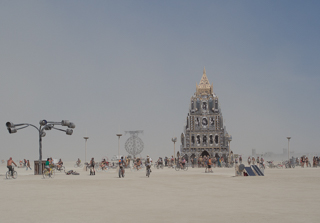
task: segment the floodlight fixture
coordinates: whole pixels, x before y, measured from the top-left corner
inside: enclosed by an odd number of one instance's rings
[[[67,126],[71,123],[67,120],[62,120],[61,123],[62,126]]]
[[[71,122],[70,122],[68,126],[68,127],[73,129],[74,127],[75,129],[75,124]]]
[[[67,135],[72,135],[73,133],[73,129],[67,129],[66,132]]]
[[[42,126],[45,126],[47,123],[47,121],[45,120],[40,120],[39,124]]]
[[[67,120],[63,120],[60,122],[49,122],[46,120],[41,120],[39,121],[40,127],[36,127],[35,125],[29,124],[27,123],[15,124],[11,122],[6,122],[6,126],[8,131],[10,134],[15,133],[19,130],[31,126],[38,130],[39,136],[39,165],[38,169],[40,175],[42,172],[42,163],[41,165],[42,157],[42,138],[46,136],[46,134],[45,130],[49,130],[54,129],[61,131],[66,132],[67,135],[72,135],[73,133],[73,128],[75,128],[75,124]],[[66,126],[69,128],[65,130],[63,129],[55,128],[54,125],[59,125]]]
[[[10,134],[18,132],[17,131],[17,129],[13,127],[11,128],[7,128]]]
[[[7,128],[11,128],[15,126],[14,125],[12,122],[6,122],[6,124]]]
[[[48,124],[44,126],[44,129],[46,130],[50,130],[55,126],[51,124]]]

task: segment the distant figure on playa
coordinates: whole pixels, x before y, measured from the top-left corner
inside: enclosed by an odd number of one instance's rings
[[[248,165],[252,164],[251,163],[251,159],[249,155],[247,162],[248,162]]]
[[[217,158],[215,156],[213,159],[213,164],[215,168],[217,164]]]
[[[209,158],[206,163],[207,163],[207,165],[205,170],[206,174],[208,172],[212,172],[212,161],[210,157]]]
[[[252,157],[252,164],[255,165],[255,159],[256,158]]]
[[[47,158],[47,160],[45,164],[45,168],[50,172],[50,158]]]
[[[239,159],[239,163],[242,164],[242,156],[240,156]]]
[[[263,157],[260,158],[260,163],[263,168],[265,168],[264,161]]]
[[[316,167],[317,165],[317,160],[315,156],[313,156],[313,167]]]
[[[27,171],[29,167],[31,171],[32,170],[30,166],[30,162],[31,161],[27,160],[26,169]]]
[[[57,164],[58,169],[60,169],[62,167],[63,163],[61,159],[62,158],[60,158]]]
[[[13,170],[12,165],[13,164],[17,167],[16,163],[12,160],[12,157],[10,157],[8,161],[7,159],[7,167],[10,172],[11,170],[12,178],[14,178],[13,174]]]
[[[146,172],[149,168],[151,173],[152,172],[151,169],[152,160],[149,156],[148,154],[147,157],[145,161],[146,170]]]
[[[95,175],[95,167],[94,169],[95,165],[95,162],[93,156],[91,160],[90,159],[89,167],[92,168],[93,172],[93,175]]]

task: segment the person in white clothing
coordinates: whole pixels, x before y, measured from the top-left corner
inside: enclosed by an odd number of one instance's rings
[[[150,173],[151,171],[152,173],[151,168],[152,161],[151,156],[150,158],[148,154],[147,157],[145,161],[146,170],[149,169],[150,169]]]

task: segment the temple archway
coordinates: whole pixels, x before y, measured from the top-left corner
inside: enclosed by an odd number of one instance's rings
[[[210,156],[210,155],[206,150],[202,152],[201,155],[202,157],[206,156]]]

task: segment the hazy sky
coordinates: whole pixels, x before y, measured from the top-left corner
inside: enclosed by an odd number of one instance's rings
[[[227,130],[232,136],[231,149],[236,153],[248,155],[254,147],[259,152],[270,152],[281,153],[288,145],[286,136],[291,136],[290,151],[320,152],[318,141],[320,119],[318,113],[320,109],[320,1],[185,1],[2,1],[0,3],[0,61],[1,143],[0,160],[13,156],[14,160],[25,158],[34,160],[39,158],[37,131],[32,126],[9,135],[5,122],[38,124],[42,118],[53,121],[70,120],[76,124],[73,135],[69,136],[62,132],[51,129],[43,139],[43,158],[50,156],[67,160],[84,159],[85,142],[83,136],[88,135],[87,156],[99,159],[104,156],[112,157],[118,151],[118,141],[116,133],[128,130],[145,130],[141,138],[146,146],[142,155],[149,154],[153,157],[173,155],[172,136],[178,136],[177,149],[180,145],[180,136],[188,113],[190,98],[195,92],[205,66],[208,78],[219,101]],[[120,140],[121,154],[126,154],[124,144],[130,135],[124,135]]]

